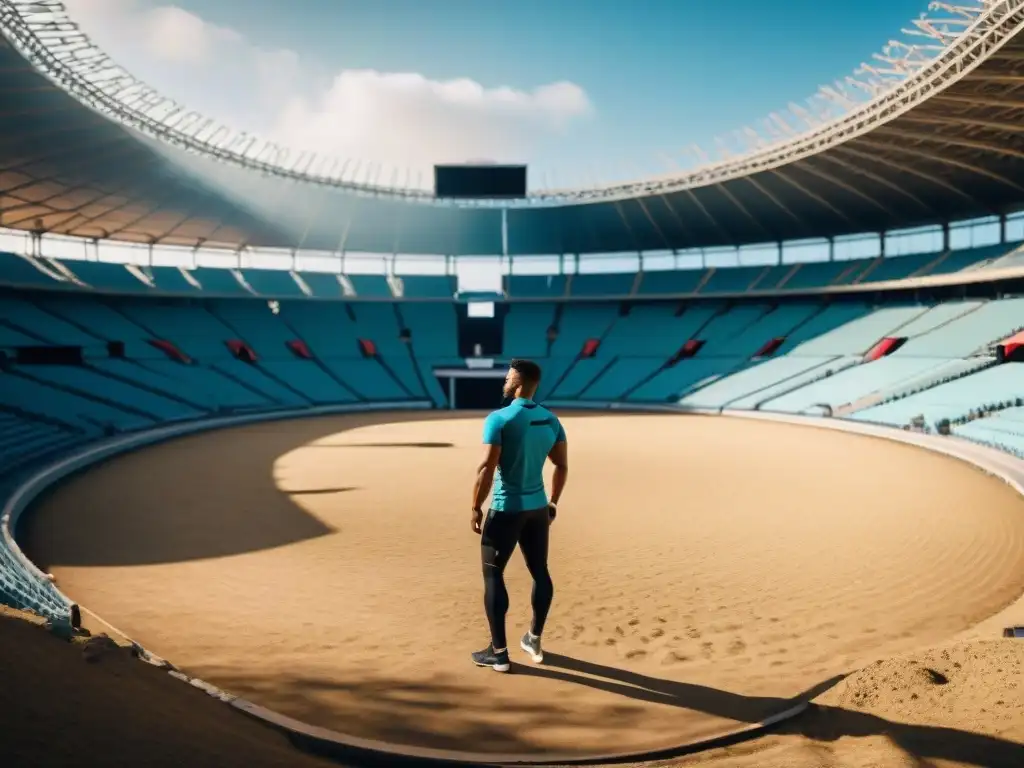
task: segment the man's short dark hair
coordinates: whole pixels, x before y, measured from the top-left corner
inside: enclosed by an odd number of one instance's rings
[[[510,364],[510,368],[516,370],[519,374],[524,384],[535,385],[539,383],[541,379],[541,369],[539,365],[533,361],[522,359],[513,359]]]

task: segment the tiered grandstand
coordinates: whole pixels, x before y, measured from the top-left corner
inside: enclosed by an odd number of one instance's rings
[[[503,365],[513,357],[535,357],[545,369],[540,399],[560,407],[669,406],[700,411],[756,410],[827,416],[941,431],[1024,455],[1024,227],[1018,127],[1024,106],[1014,84],[1024,78],[1023,2],[985,3],[946,22],[941,53],[931,60],[913,56],[903,79],[874,79],[870,100],[753,155],[700,169],[685,177],[598,190],[545,192],[502,213],[492,206],[451,206],[415,190],[366,189],[339,179],[307,177],[177,132],[111,95],[125,84],[89,81],[88,56],[65,56],[45,33],[55,18],[68,24],[58,3],[7,3],[0,13],[5,41],[0,48],[0,94],[24,118],[3,123],[0,216],[8,251],[0,255],[0,444],[5,492],[32,469],[104,438],[220,416],[387,404],[439,409],[494,406]],[[12,549],[0,547],[0,599],[59,619],[68,615],[67,602]],[[464,255],[491,256],[504,267],[502,289],[467,297],[451,266]],[[557,254],[549,274],[523,274],[537,254]],[[629,254],[630,267],[590,269],[606,253]],[[352,266],[369,253],[383,266],[376,274]],[[475,304],[492,304],[493,317],[475,317]]]

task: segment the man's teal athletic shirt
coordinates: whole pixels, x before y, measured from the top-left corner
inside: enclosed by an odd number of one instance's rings
[[[493,489],[491,508],[497,512],[516,512],[544,508],[548,503],[543,477],[543,469],[548,456],[555,444],[566,440],[564,429],[555,415],[531,400],[517,397],[509,406],[490,413],[484,422],[483,441],[485,445],[501,445],[502,449]]]

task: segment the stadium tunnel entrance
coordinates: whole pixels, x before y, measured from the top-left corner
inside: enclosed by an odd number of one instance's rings
[[[491,410],[503,406],[502,389],[506,371],[503,366],[498,368],[464,369],[442,369],[434,372],[447,398],[449,410]]]

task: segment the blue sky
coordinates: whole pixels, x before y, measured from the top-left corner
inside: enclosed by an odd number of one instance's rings
[[[927,7],[923,0],[862,0],[854,5],[825,0],[790,0],[773,4],[751,0],[291,0],[174,0],[179,16],[159,11],[166,4],[144,0],[68,0],[69,10],[108,51],[158,88],[229,123],[338,155],[394,157],[396,169],[453,160],[458,153],[507,154],[493,159],[530,161],[532,184],[562,185],[668,172],[659,155],[678,157],[689,144],[711,146],[713,137],[754,122],[791,101],[804,101],[818,86],[851,73]],[[450,95],[431,93],[431,84],[466,78],[489,90],[507,88],[524,93],[513,120],[487,99],[444,112]],[[219,32],[200,57],[197,28],[181,21],[185,15]],[[143,45],[145,35],[124,33],[134,24],[178,42],[173,46]],[[385,78],[391,73],[415,73],[423,77],[411,85]],[[339,74],[372,69],[374,76],[338,81]],[[564,84],[548,92],[537,91],[553,84]]]

